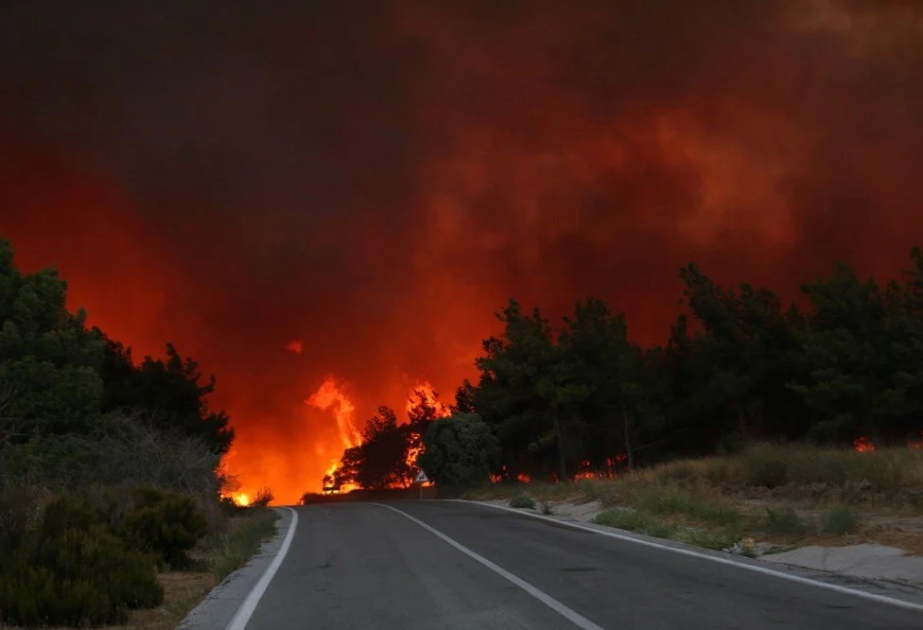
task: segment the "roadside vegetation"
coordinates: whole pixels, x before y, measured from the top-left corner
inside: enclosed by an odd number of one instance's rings
[[[767,543],[777,549],[806,544],[839,544],[868,541],[894,545],[923,554],[920,534],[923,529],[923,451],[904,447],[862,452],[851,449],[822,448],[799,445],[761,444],[746,449],[736,455],[675,461],[620,475],[613,479],[584,479],[564,484],[498,484],[471,491],[467,497],[482,500],[508,500],[511,507],[533,508],[539,502],[551,504],[599,502],[596,523],[652,536],[676,540],[711,549],[734,549],[737,553],[752,554],[755,541]]]
[[[234,438],[225,413],[210,409],[206,400],[214,388],[214,378],[204,378],[196,363],[168,344],[164,359],[134,360],[129,349],[86,324],[85,312],[70,313],[66,307],[66,285],[52,269],[24,275],[14,266],[10,245],[0,240],[0,626],[97,626],[128,623],[133,627],[172,628],[211,586],[244,561],[274,529],[274,513],[262,507],[244,510],[221,498],[233,489],[234,481],[223,474],[220,462]],[[263,507],[273,498],[267,489],[259,497]]]

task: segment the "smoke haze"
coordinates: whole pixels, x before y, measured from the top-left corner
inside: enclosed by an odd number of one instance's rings
[[[762,2],[665,0],[460,2],[64,2],[6,2],[0,12],[0,228],[27,270],[55,263],[70,283],[72,305],[88,307],[91,321],[143,354],[159,353],[167,340],[219,376],[214,404],[228,409],[239,437],[228,463],[250,489],[269,484],[285,502],[314,489],[342,448],[334,415],[306,403],[330,375],[343,385],[361,422],[382,402],[402,410],[409,387],[427,379],[448,396],[472,368],[480,340],[496,329],[493,314],[511,295],[558,315],[591,293],[625,311],[636,341],[661,342],[679,306],[678,266],[693,260],[718,281],[767,284],[791,299],[799,286],[843,260],[869,275],[892,274],[904,266],[910,246],[923,243],[923,179],[920,175],[923,98],[923,5],[912,0]]]

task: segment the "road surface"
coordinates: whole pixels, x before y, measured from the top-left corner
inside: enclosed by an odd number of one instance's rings
[[[522,515],[462,502],[424,501],[380,505],[367,503],[323,504],[298,508],[298,523],[289,550],[250,618],[248,630],[273,630],[301,628],[386,629],[439,628],[527,628],[536,629],[603,628],[650,629],[789,628],[822,629],[923,628],[923,613],[752,571],[577,530]]]

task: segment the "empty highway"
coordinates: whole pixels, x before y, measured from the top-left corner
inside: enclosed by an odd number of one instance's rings
[[[324,504],[297,508],[298,522],[287,552],[245,627],[254,630],[275,630],[291,628],[516,628],[741,629],[784,628],[823,629],[922,628],[923,612],[749,570],[575,529],[510,512],[462,502],[424,501],[383,505],[367,503]]]

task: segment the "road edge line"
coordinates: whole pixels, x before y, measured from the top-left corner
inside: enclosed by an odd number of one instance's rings
[[[449,501],[478,505],[506,511],[522,516],[534,518],[575,529],[650,547],[669,551],[747,570],[858,597],[923,613],[923,604],[833,584],[781,571],[700,552],[690,549],[663,544],[613,531],[604,531],[578,523],[561,520],[512,508],[479,501],[449,499]]]
[[[447,535],[405,512],[389,505],[378,503],[373,504],[393,511],[405,517],[441,539],[448,544],[514,584],[540,602],[561,615],[583,630],[602,630],[604,629],[526,581],[464,546]]]
[[[292,513],[292,519],[282,544],[271,563],[266,569],[260,579],[249,593],[240,606],[225,630],[245,630],[247,625],[259,602],[288,552],[298,523],[298,514],[292,507],[284,507]]]

